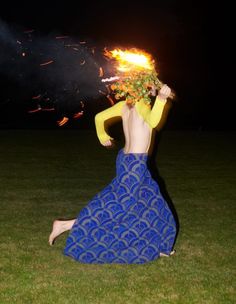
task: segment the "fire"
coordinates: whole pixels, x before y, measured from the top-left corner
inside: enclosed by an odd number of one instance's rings
[[[116,80],[110,87],[114,94],[115,99],[119,100],[124,98],[128,104],[134,104],[138,101],[142,99],[148,104],[152,103],[151,102],[150,93],[150,89],[153,87],[157,88],[161,87],[161,83],[157,76],[157,73],[155,69],[155,62],[150,54],[144,51],[135,48],[123,50],[119,49],[110,50],[112,51],[105,50],[105,56],[109,58],[115,60],[116,75],[107,79],[103,79],[103,81],[109,81]]]
[[[138,101],[142,99],[146,103],[150,106],[151,100],[150,96],[151,94],[151,89],[155,88],[155,89],[159,90],[164,84],[159,80],[157,72],[155,68],[155,62],[150,54],[144,51],[134,48],[124,50],[120,49],[116,49],[109,51],[106,49],[104,50],[104,54],[107,58],[116,60],[114,66],[116,69],[115,76],[108,78],[102,80],[102,82],[114,82],[109,86],[114,94],[115,99],[120,100],[126,100],[126,103],[134,105]],[[169,97],[173,99],[173,96]]]
[[[154,61],[151,56],[151,55],[143,51],[137,49],[125,50],[117,49],[113,49],[115,50],[109,51],[105,50],[105,56],[116,59],[118,63],[117,70],[118,70],[122,72],[128,72],[134,70],[141,70],[139,71],[146,70],[153,70],[154,68]]]

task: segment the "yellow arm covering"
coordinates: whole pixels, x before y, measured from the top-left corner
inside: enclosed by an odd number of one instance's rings
[[[105,129],[105,121],[115,117],[121,117],[122,113],[122,109],[125,104],[125,101],[120,101],[111,107],[95,115],[95,123],[97,135],[99,140],[101,144],[105,143],[107,141],[112,139],[107,133]],[[153,105],[152,109],[146,104],[141,100],[135,104],[137,111],[149,125],[151,129],[156,128],[160,121],[162,117],[163,111],[167,100],[159,99],[157,95],[154,105]]]
[[[95,115],[95,123],[97,135],[99,140],[101,144],[105,143],[107,141],[112,139],[107,133],[105,129],[105,121],[109,119],[114,117],[118,117],[122,115],[122,109],[125,103],[125,101],[120,101],[111,107]]]
[[[165,98],[164,100],[159,98],[157,96],[154,104],[152,108],[152,109],[142,102],[137,102],[135,105],[138,112],[148,124],[152,129],[157,127],[162,117],[163,111],[167,100]]]
[[[165,105],[167,101],[166,99],[159,99],[158,96],[157,96],[154,104],[152,109],[147,118],[147,122],[150,126],[152,128],[156,128],[160,121],[161,120],[164,108]]]

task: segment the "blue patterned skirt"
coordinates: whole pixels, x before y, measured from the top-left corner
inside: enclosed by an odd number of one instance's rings
[[[116,177],[81,210],[73,226],[67,239],[64,254],[82,263],[93,263],[97,264],[106,263],[142,264],[157,259],[161,253],[169,254],[172,249],[176,234],[176,225],[172,213],[160,192],[158,184],[153,179],[147,167],[147,154],[135,153],[124,154],[123,149],[119,151],[116,162]]]

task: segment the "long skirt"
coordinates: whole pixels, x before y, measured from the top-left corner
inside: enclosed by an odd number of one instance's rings
[[[80,212],[68,236],[64,250],[64,254],[79,262],[84,263],[105,264],[103,263],[130,264],[138,264],[150,262],[158,258],[161,253],[169,254],[172,249],[176,235],[176,224],[172,213],[167,203],[161,194],[158,185],[151,176],[147,166],[147,161],[148,155],[145,153],[131,153],[125,154],[122,148],[119,152],[116,161],[116,175],[109,185],[96,195]]]

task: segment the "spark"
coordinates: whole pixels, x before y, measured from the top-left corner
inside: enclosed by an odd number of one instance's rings
[[[100,80],[103,82],[108,82],[120,79],[120,77],[118,76],[114,76]]]
[[[36,100],[34,99],[38,99],[42,96],[40,94],[36,96],[33,96],[32,99]]]
[[[79,46],[79,44],[65,44],[65,47],[75,47]]]
[[[38,112],[42,110],[41,105],[40,107],[39,104],[37,109],[28,111],[28,113],[33,113]]]
[[[65,125],[68,121],[70,119],[67,117],[63,117],[61,120],[57,121],[58,125],[61,126]]]
[[[110,95],[106,95],[107,98],[110,102],[113,107],[114,103],[114,102],[111,96]]]
[[[65,39],[69,37],[70,36],[57,36],[54,38],[59,39]]]
[[[107,93],[103,92],[105,91],[99,90],[99,94],[100,93],[104,95],[107,95]]]
[[[101,66],[99,69],[99,77],[103,77],[104,73],[103,74],[103,70]]]
[[[40,66],[43,66],[48,65],[54,62],[55,61],[51,60],[50,61],[43,63],[40,64]]]
[[[42,108],[42,111],[55,111],[55,110],[54,106],[53,108]]]
[[[73,117],[75,119],[79,118],[83,115],[83,111],[81,111],[79,112],[74,114]]]

